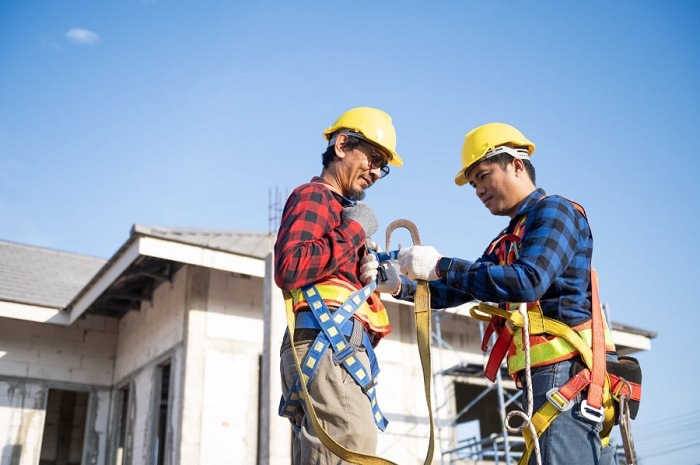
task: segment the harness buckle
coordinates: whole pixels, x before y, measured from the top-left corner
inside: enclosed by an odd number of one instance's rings
[[[567,411],[571,409],[574,403],[572,400],[567,399],[560,393],[558,388],[553,388],[546,393],[546,397],[550,403],[556,407],[559,411],[563,412]]]
[[[342,350],[338,352],[333,352],[332,357],[335,365],[337,366],[341,364],[350,357],[354,355],[358,352],[358,347],[353,341],[348,341],[348,345]]]
[[[583,417],[596,423],[602,423],[605,417],[603,407],[596,408],[589,405],[586,399],[584,399],[581,404],[580,412]]]
[[[366,394],[373,388],[377,385],[377,383],[376,379],[371,379],[365,386],[361,386],[362,391]]]

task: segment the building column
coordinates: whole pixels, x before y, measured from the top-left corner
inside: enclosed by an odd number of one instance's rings
[[[289,465],[291,461],[291,429],[288,421],[277,414],[281,392],[281,377],[279,369],[280,360],[279,351],[282,338],[286,325],[286,313],[284,301],[281,291],[275,284],[274,277],[274,267],[273,252],[265,258],[265,272],[264,283],[263,316],[264,326],[262,362],[259,426],[260,428],[259,465]]]

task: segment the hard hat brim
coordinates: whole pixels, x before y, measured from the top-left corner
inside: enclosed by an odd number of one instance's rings
[[[469,183],[469,181],[465,173],[466,169],[462,169],[456,174],[455,179],[455,181],[456,185],[461,186],[465,185]]]

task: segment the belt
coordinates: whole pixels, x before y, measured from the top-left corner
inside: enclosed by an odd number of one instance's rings
[[[296,343],[313,342],[321,331],[320,329],[306,328],[296,328],[294,332],[294,342]],[[281,351],[286,350],[291,345],[288,328],[286,329],[284,335],[282,343]],[[361,322],[359,324],[363,331],[368,334],[369,339],[373,347],[375,346],[379,339],[375,337],[371,332],[370,334]],[[364,350],[364,346],[360,340],[354,341],[356,345],[360,350]],[[296,313],[310,312],[307,306],[298,310]],[[337,310],[337,307],[329,307],[329,311],[333,312]],[[351,335],[346,335],[345,337],[349,342],[351,339]],[[353,326],[355,326],[359,323],[354,323]]]

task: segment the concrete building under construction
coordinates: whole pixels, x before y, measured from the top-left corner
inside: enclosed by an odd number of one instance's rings
[[[283,298],[272,277],[272,245],[275,237],[269,234],[143,226],[137,224],[119,250],[108,260],[0,240],[0,465],[289,465],[291,432],[288,421],[276,415],[280,397],[279,348],[286,323]],[[519,441],[503,433],[502,413],[517,406],[517,390],[507,378],[493,384],[480,377],[485,356],[480,351],[481,328],[464,307],[433,313],[432,395],[436,426],[435,463],[487,463],[517,455]],[[376,349],[381,368],[377,398],[390,425],[379,437],[378,455],[401,465],[424,463],[430,430],[411,304],[384,297],[394,331]],[[650,349],[654,334],[612,322],[613,336],[621,354]]]

